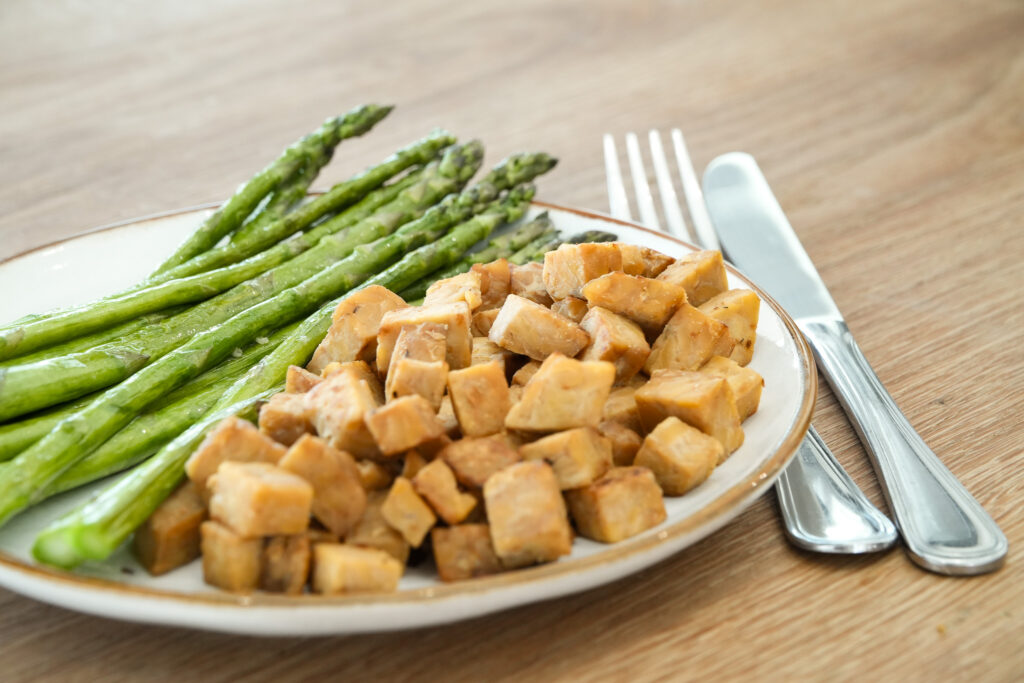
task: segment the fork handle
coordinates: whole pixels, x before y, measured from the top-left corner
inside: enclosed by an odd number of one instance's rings
[[[1008,549],[1007,539],[992,519],[914,430],[875,374],[843,321],[831,319],[806,319],[797,322],[813,349],[819,364],[866,448],[912,559],[924,568],[943,574],[970,575],[993,571],[1002,565]]]

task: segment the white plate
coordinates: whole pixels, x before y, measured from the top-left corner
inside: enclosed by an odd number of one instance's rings
[[[57,498],[20,515],[0,531],[0,584],[16,592],[69,609],[126,620],[259,635],[338,634],[402,629],[454,621],[581,591],[639,571],[700,540],[730,521],[767,489],[791,456],[808,426],[816,391],[816,377],[808,348],[792,322],[772,300],[730,268],[730,286],[754,288],[763,299],[752,366],[766,379],[760,410],[745,423],[746,442],[698,488],[683,497],[666,498],[668,521],[640,535],[611,546],[577,538],[571,555],[555,563],[455,584],[438,583],[430,566],[410,569],[394,595],[341,597],[253,595],[239,598],[204,585],[198,561],[158,578],[150,577],[124,548],[107,561],[64,573],[36,564],[29,551],[35,532],[92,493],[93,486]],[[207,208],[181,211],[101,229],[18,256],[0,264],[0,322],[55,307],[85,302],[133,284],[147,274],[210,212]],[[623,241],[646,245],[677,257],[694,248],[670,237],[600,215],[538,203],[531,213],[547,209],[563,235],[596,228],[616,232]]]

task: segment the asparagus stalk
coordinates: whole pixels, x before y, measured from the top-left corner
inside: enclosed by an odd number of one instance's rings
[[[312,154],[324,154],[346,138],[361,135],[390,113],[393,107],[388,106],[366,105],[357,108],[342,116],[330,119],[317,131],[289,147],[283,154],[244,185],[161,265],[155,273],[160,273],[179,265],[214,246],[221,238],[237,229],[267,195],[304,165]]]
[[[523,265],[537,259],[537,254],[543,254],[547,251],[555,248],[563,242],[555,229],[544,233],[514,253],[508,258],[509,262],[515,265]]]
[[[400,225],[419,216],[443,196],[461,187],[479,166],[483,148],[477,143],[450,147],[440,161],[427,167],[421,180],[403,190],[397,198],[354,226],[320,240],[316,246],[297,257],[157,325],[151,326],[119,340],[82,352],[25,365],[0,368],[0,421],[74,398],[120,381],[183,344],[200,332],[225,321],[233,316],[302,282],[349,255],[356,246],[392,232]]]
[[[576,244],[594,242],[608,242],[618,240],[617,234],[599,230],[589,230],[574,235],[568,238],[565,242]]]
[[[32,550],[39,561],[65,567],[74,566],[87,559],[104,559],[125,541],[128,537],[178,485],[184,476],[183,464],[208,431],[225,417],[278,389],[290,364],[305,364],[327,331],[337,301],[333,301],[308,319],[284,342],[225,393],[217,405],[202,420],[173,440],[158,453],[95,498],[56,521],[40,534]],[[367,281],[363,285],[377,284],[394,289],[416,280],[425,269],[436,269],[451,263],[503,221],[516,219],[528,205],[533,188],[516,188],[507,198],[488,207],[484,212],[457,226],[447,235],[414,251],[383,272]]]
[[[506,258],[551,228],[551,222],[546,211],[536,218],[515,230],[491,239],[485,248],[467,255],[461,260],[445,269],[431,273],[399,293],[402,298],[410,302],[422,299],[430,285],[437,281],[455,276],[468,271],[477,263],[486,263],[502,258]]]

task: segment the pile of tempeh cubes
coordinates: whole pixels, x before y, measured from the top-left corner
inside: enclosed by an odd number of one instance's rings
[[[676,260],[647,248],[617,243],[563,245],[540,262],[517,267],[501,259],[432,285],[421,306],[411,306],[386,288],[370,287],[354,292],[338,305],[330,331],[306,368],[291,367],[286,389],[261,407],[258,427],[233,417],[212,431],[187,464],[188,481],[136,532],[135,551],[150,572],[164,573],[201,555],[206,582],[227,590],[333,594],[394,591],[408,562],[431,554],[442,581],[456,581],[555,560],[571,552],[574,533],[602,542],[616,542],[656,526],[667,518],[662,495],[679,496],[699,485],[744,440],[741,422],[757,410],[764,380],[747,366],[753,352],[760,300],[751,290],[729,290],[720,252],[701,251]]]

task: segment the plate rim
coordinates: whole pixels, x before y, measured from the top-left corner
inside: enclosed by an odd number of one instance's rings
[[[758,469],[731,486],[704,508],[647,537],[625,544],[609,544],[606,550],[567,562],[550,563],[490,576],[385,594],[342,596],[299,595],[291,596],[257,593],[242,595],[220,592],[193,594],[123,583],[98,577],[86,576],[23,561],[0,550],[0,569],[25,576],[28,580],[57,581],[69,588],[117,594],[121,596],[194,604],[209,608],[307,608],[439,603],[447,599],[464,598],[530,583],[564,579],[571,575],[640,556],[705,527],[712,527],[709,535],[726,524],[772,484],[795,453],[810,425],[818,390],[817,372],[810,348],[794,321],[776,301],[730,263],[725,262],[726,269],[751,289],[772,308],[793,340],[806,387],[795,418],[775,452]],[[0,266],[28,255],[90,235],[142,223],[216,208],[223,202],[209,202],[184,208],[159,212],[97,226],[17,253],[0,259]],[[534,199],[531,204],[540,208],[564,212],[607,223],[617,224],[671,241],[691,250],[699,251],[700,247],[667,233],[596,211],[576,208]],[[665,556],[673,555],[685,548],[678,548]]]

